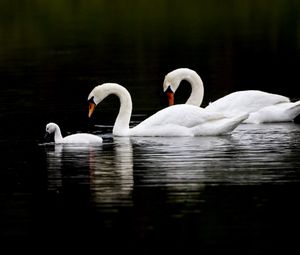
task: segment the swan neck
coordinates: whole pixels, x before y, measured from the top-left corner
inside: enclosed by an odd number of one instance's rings
[[[120,107],[119,112],[116,119],[113,130],[113,134],[116,135],[124,136],[128,134],[129,130],[129,125],[132,112],[132,102],[131,97],[128,91],[124,88],[120,86],[117,86],[113,93],[114,94],[119,97],[120,103]]]
[[[58,127],[60,126],[56,126],[55,132],[54,135],[54,141],[57,143],[61,142],[63,139],[60,128]]]
[[[204,88],[203,83],[199,75],[194,72],[192,72],[187,77],[183,78],[190,83],[191,87],[191,92],[190,96],[186,102],[186,104],[194,105],[196,106],[200,106],[202,102],[204,94]]]

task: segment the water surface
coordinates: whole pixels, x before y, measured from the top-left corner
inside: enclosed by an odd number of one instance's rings
[[[22,241],[33,247],[42,242],[47,248],[62,244],[69,249],[80,247],[95,248],[100,252],[105,248],[149,254],[178,251],[185,254],[194,249],[197,253],[218,254],[226,252],[240,254],[264,254],[280,250],[284,255],[297,246],[299,223],[299,160],[300,126],[296,123],[253,125],[240,125],[230,136],[183,138],[115,138],[110,134],[120,104],[116,97],[109,97],[97,109],[92,120],[87,119],[87,96],[93,87],[104,82],[117,82],[126,87],[131,94],[133,102],[132,126],[166,106],[162,83],[166,73],[178,67],[188,67],[197,71],[203,80],[205,89],[203,105],[236,90],[257,89],[284,95],[294,100],[298,99],[300,40],[300,2],[280,0],[254,1],[185,1],[83,1],[7,1],[0,2],[0,148],[1,160],[0,183],[0,240],[5,243],[11,240],[16,248]],[[72,146],[57,146],[42,139],[47,122],[55,122],[60,125],[63,135],[79,132],[88,132],[103,136],[104,144],[96,147]],[[184,82],[176,94],[177,103],[185,102],[191,89]]]
[[[108,133],[104,136],[104,143],[100,146],[40,144],[35,150],[42,159],[28,164],[43,166],[34,180],[44,180],[43,184],[22,187],[20,194],[15,193],[10,199],[14,207],[5,206],[4,210],[13,221],[3,224],[11,230],[11,225],[15,225],[15,232],[3,231],[4,236],[39,238],[39,235],[54,236],[60,240],[69,240],[84,243],[91,241],[93,246],[101,245],[115,250],[114,243],[120,243],[121,247],[135,251],[152,252],[157,249],[186,250],[195,249],[216,252],[226,249],[239,253],[254,254],[281,249],[285,249],[285,245],[295,245],[296,237],[293,233],[299,226],[298,198],[300,175],[299,149],[300,125],[293,123],[256,125],[241,124],[231,135],[215,137],[146,137],[117,138]],[[33,178],[33,173],[26,172],[21,180],[23,182],[28,178]]]

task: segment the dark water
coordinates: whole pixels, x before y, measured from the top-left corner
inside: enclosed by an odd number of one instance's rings
[[[233,91],[245,89],[259,89],[288,96],[293,100],[299,99],[300,17],[300,3],[296,1],[275,0],[271,1],[155,1],[50,1],[33,0],[29,1],[0,1],[0,146],[1,160],[0,183],[0,243],[14,242],[13,248],[24,241],[34,248],[39,242],[50,248],[62,243],[67,249],[96,248],[99,253],[107,249],[153,254],[160,251],[169,252],[216,254],[227,252],[239,254],[260,254],[281,251],[285,253],[298,248],[300,172],[300,126],[296,123],[253,125],[241,125],[230,136],[185,138],[114,138],[111,134],[111,127],[118,111],[118,101],[111,96],[97,108],[94,118],[87,120],[87,95],[95,85],[105,82],[117,82],[128,88],[132,96],[133,108],[132,126],[167,105],[161,91],[165,73],[179,67],[188,67],[197,71],[203,79],[205,88],[204,105]],[[59,123],[64,135],[79,132],[89,132],[103,136],[105,142],[99,147],[67,146],[56,146],[43,140],[45,125],[51,121]],[[190,90],[186,83],[176,93],[178,102],[184,102]]]

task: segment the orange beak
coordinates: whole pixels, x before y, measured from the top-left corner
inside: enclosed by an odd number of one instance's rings
[[[92,115],[95,109],[96,105],[95,103],[91,102],[89,102],[89,110],[88,117],[90,118]]]
[[[166,92],[168,100],[168,104],[169,106],[174,105],[174,93],[170,90],[169,90]]]

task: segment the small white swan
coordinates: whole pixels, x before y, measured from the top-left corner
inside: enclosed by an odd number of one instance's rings
[[[46,126],[46,134],[49,134],[54,133],[54,139],[55,143],[64,144],[69,144],[73,143],[77,144],[82,143],[88,144],[86,143],[92,144],[90,143],[97,144],[102,143],[102,138],[96,135],[86,133],[82,133],[74,134],[64,137],[63,138],[60,129],[58,125],[54,123],[48,123]]]
[[[113,128],[113,135],[120,136],[189,136],[212,135],[222,135],[230,132],[240,124],[244,120],[248,117],[248,114],[244,114],[232,117],[227,117],[222,114],[209,111],[196,106],[184,104],[171,106],[159,111],[131,129],[129,126],[132,110],[132,101],[129,92],[121,85],[114,83],[104,83],[104,84],[96,86],[90,93],[88,97],[89,107],[89,117],[90,117],[99,103],[109,95],[113,94],[120,98],[120,109]]]
[[[247,90],[245,91],[237,91],[221,98],[209,104],[205,109],[217,112],[221,112],[229,114],[239,114],[242,112],[249,113],[249,117],[243,123],[283,122],[293,121],[296,116],[300,114],[300,101],[292,103],[288,97],[256,90]],[[174,95],[182,80],[187,80],[190,84],[192,89],[191,94],[186,103],[191,105],[200,106],[203,100],[204,90],[203,83],[199,75],[193,70],[186,68],[179,68],[167,74],[164,79],[163,88],[167,94],[169,101],[169,105],[174,105]]]

